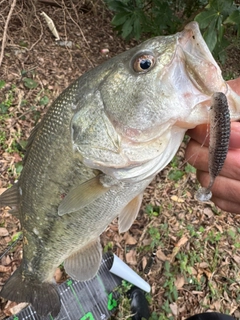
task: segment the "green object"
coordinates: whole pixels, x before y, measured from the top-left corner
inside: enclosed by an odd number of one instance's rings
[[[108,296],[108,306],[107,304],[108,310],[111,310],[115,308],[116,306],[117,308],[117,302],[114,298],[113,300],[113,293],[111,292]]]
[[[95,320],[95,318],[94,318],[92,313],[90,312],[89,312],[83,316],[80,320]]]
[[[116,310],[118,297],[119,295],[118,290],[114,290],[122,284],[122,279],[109,272],[109,269],[112,264],[113,257],[112,253],[105,253],[103,257],[99,271],[96,277],[91,280],[83,282],[79,282],[69,278],[62,284],[58,286],[58,291],[61,297],[61,303],[62,307],[58,316],[54,317],[50,315],[45,317],[41,317],[41,320],[61,320],[63,319],[68,320],[72,319],[85,320],[107,320],[112,314]],[[17,314],[7,319],[10,320],[32,320],[39,319],[36,314],[36,312],[30,305]]]

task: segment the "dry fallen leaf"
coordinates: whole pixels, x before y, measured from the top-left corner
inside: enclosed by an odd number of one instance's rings
[[[10,235],[9,234],[8,230],[6,228],[2,227],[0,227],[0,236],[3,237]]]
[[[175,285],[178,290],[182,288],[185,283],[185,279],[183,275],[177,275],[177,277],[174,283],[175,283]]]
[[[24,303],[20,303],[16,305],[9,309],[12,314],[14,315],[18,313],[25,308],[28,304],[29,303],[22,302]]]
[[[169,305],[172,312],[174,316],[177,316],[178,314],[178,307],[176,303],[174,303],[176,302],[172,303]]]
[[[157,258],[161,260],[162,261],[168,261],[169,259],[162,251],[160,248],[159,250],[157,250],[156,254]]]
[[[8,189],[6,188],[0,188],[0,194],[1,194],[6,190]]]
[[[204,269],[209,267],[209,264],[206,262],[202,262],[198,264],[197,263],[197,267]]]
[[[126,254],[126,262],[130,265],[137,265],[136,252],[135,250],[131,250],[127,253]]]
[[[62,277],[62,273],[63,274],[60,268],[57,268],[54,275],[54,278],[57,283],[60,282],[60,281]]]
[[[188,240],[188,236],[187,238],[184,234],[180,240],[179,240],[175,246],[176,247],[180,247],[184,245]]]
[[[2,273],[8,272],[12,269],[11,268],[10,266],[6,266],[0,265],[0,272],[4,272]]]
[[[188,236],[187,238],[184,234],[182,237],[177,243],[173,249],[173,251],[171,255],[170,254],[170,259],[172,262],[174,258],[180,250],[183,245],[186,244],[187,240],[188,242]]]
[[[206,208],[203,210],[204,214],[208,216],[208,218],[211,218],[213,215],[213,213],[211,209],[207,207],[208,208]]]
[[[127,232],[125,233],[123,238],[124,238],[126,244],[131,245],[135,245],[137,242],[136,238],[135,238],[128,233],[130,232]]]
[[[240,265],[240,256],[239,256],[235,254],[232,256],[234,260],[235,260],[238,265]]]
[[[184,199],[181,198],[175,195],[174,194],[171,198],[172,201],[180,203],[184,203]]]

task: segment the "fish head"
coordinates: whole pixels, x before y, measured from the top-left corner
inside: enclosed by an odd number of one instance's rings
[[[89,118],[93,119],[84,134],[80,135],[76,127],[84,126],[81,109],[74,117],[75,131],[74,144],[84,158],[85,164],[98,169],[119,179],[144,179],[155,174],[168,164],[175,154],[187,129],[192,128],[200,124],[209,122],[209,108],[211,104],[211,97],[214,92],[222,92],[230,96],[230,106],[233,115],[240,112],[236,106],[234,94],[222,78],[221,71],[208,48],[201,34],[197,22],[190,22],[183,31],[169,36],[163,36],[152,38],[108,61],[97,70],[98,86],[90,96],[92,109],[86,108],[85,113],[90,117],[84,122],[89,124]],[[80,138],[85,145],[85,149],[80,147]]]

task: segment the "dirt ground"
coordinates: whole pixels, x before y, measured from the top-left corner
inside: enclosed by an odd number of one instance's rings
[[[119,236],[116,220],[111,224],[101,238],[104,250],[111,249],[145,279],[153,287],[149,297],[152,319],[184,319],[199,312],[214,311],[230,314],[240,320],[240,216],[221,211],[212,204],[199,204],[194,198],[194,194],[198,187],[194,173],[184,160],[184,150],[187,140],[182,143],[176,158],[170,165],[159,174],[145,191],[143,204],[137,219],[129,231]],[[42,116],[54,99],[75,79],[87,71],[113,56],[134,46],[137,42],[126,43],[115,34],[110,24],[111,16],[100,1],[17,0],[8,26],[5,51],[0,71],[0,88],[2,80],[6,83],[0,90],[0,193],[17,179],[27,139],[31,130]],[[7,252],[10,243],[21,229],[18,220],[4,209],[0,216],[0,288],[20,263],[22,254],[21,241]],[[233,45],[229,50],[227,63],[223,68],[225,78],[240,76],[240,50]],[[52,18],[62,40],[67,41],[63,47],[57,44],[42,15],[43,11]],[[3,42],[4,27],[10,8],[8,1],[0,1],[0,38]],[[0,320],[11,315],[16,303],[4,301],[0,297]],[[155,249],[156,257],[149,273],[143,273],[146,263]],[[126,319],[130,311],[124,310],[115,315],[115,319]],[[59,268],[57,282],[63,282],[65,275]],[[177,179],[178,172],[181,177]]]

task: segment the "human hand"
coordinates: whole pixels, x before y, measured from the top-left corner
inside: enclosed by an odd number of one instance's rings
[[[213,186],[211,190],[213,195],[211,199],[218,207],[226,211],[240,214],[240,123],[234,121],[231,125],[231,132],[229,149],[227,157],[223,167],[220,173],[216,178]],[[185,155],[186,160],[197,169],[197,178],[202,186],[207,187],[209,183],[208,162],[208,150],[209,140],[207,137],[207,125],[200,125],[194,129],[188,130],[187,134],[191,137],[191,139],[187,147]],[[240,77],[239,79],[228,81],[233,90],[240,94]]]

